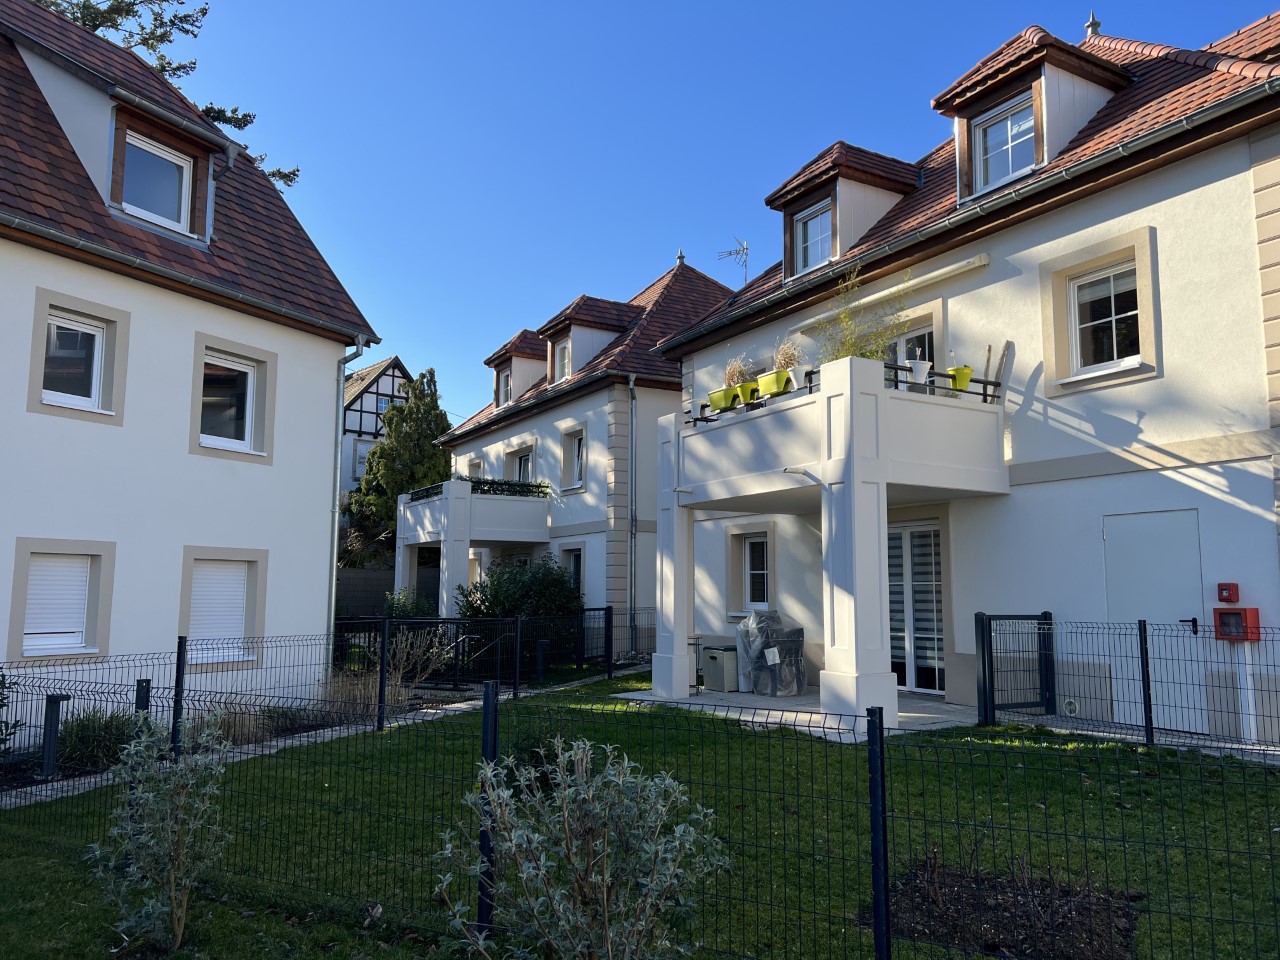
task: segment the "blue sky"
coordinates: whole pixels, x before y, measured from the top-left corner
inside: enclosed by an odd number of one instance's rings
[[[413,372],[435,366],[447,410],[465,417],[488,401],[493,383],[481,360],[521,327],[536,328],[580,293],[626,300],[673,264],[679,248],[695,266],[731,286],[741,285],[742,268],[716,257],[739,237],[750,244],[753,276],[780,258],[781,223],[762,197],[837,138],[912,161],[950,135],[950,123],[930,110],[930,98],[998,45],[1033,21],[1072,43],[1083,37],[1087,6],[990,0],[979,7],[954,3],[838,3],[803,8],[781,3],[432,3],[391,0],[359,6],[327,0],[213,0],[202,37],[180,53],[199,57],[200,69],[183,83],[188,97],[256,110],[260,119],[243,136],[273,164],[302,166],[302,179],[285,197],[384,341],[368,358],[398,353]],[[1103,33],[1197,48],[1272,11],[1273,3],[1251,0],[1220,3],[1127,0],[1098,7]]]

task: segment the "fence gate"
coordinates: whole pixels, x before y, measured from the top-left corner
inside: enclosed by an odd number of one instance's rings
[[[1052,715],[1057,713],[1057,699],[1055,687],[1054,624],[1052,613],[1045,611],[1038,614],[1008,615],[977,613],[975,619],[978,659],[979,723],[994,724],[997,711],[1003,710],[1038,715]]]

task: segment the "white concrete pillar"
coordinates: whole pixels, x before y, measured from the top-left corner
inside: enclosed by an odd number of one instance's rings
[[[439,612],[442,617],[454,617],[457,613],[457,587],[468,585],[471,536],[471,483],[464,481],[446,481],[443,486],[440,506],[443,511],[440,546]]]
[[[822,503],[824,666],[820,679],[823,712],[863,717],[868,707],[882,706],[886,725],[897,724],[897,681],[891,669],[888,620],[886,475],[881,449],[885,438],[883,367],[878,361],[845,359],[822,366],[821,383],[824,451],[819,473],[823,482]]]
[[[679,484],[679,415],[673,414],[659,419],[658,426],[657,581],[657,638],[652,670],[653,691],[659,696],[669,699],[688,698],[696,666],[689,652],[688,643],[693,621],[693,511],[679,505],[679,494],[675,491]]]

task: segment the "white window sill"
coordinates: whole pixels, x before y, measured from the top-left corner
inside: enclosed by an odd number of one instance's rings
[[[144,208],[139,207],[126,203],[121,203],[120,208],[124,213],[153,225],[161,227],[172,232],[191,239],[197,239],[196,234],[190,232],[186,225],[154,214]]]
[[[1142,367],[1143,363],[1141,356],[1135,356],[1119,361],[1087,368],[1069,377],[1054,381],[1054,386],[1068,386],[1105,378],[1114,374],[1138,369]]]
[[[837,258],[830,257],[819,263],[810,266],[802,270],[799,270],[789,277],[786,282],[790,282],[829,265]]]
[[[566,495],[579,494],[585,492],[585,488],[583,484],[580,483],[560,488],[560,495]]]
[[[35,649],[23,648],[23,658],[59,657],[81,655],[95,655],[99,652],[97,648],[90,648],[82,646],[74,647],[51,647]]]
[[[199,445],[204,448],[244,454],[261,457],[267,457],[265,452],[255,450],[245,446],[227,442],[219,442],[215,439],[201,435]]]
[[[256,662],[256,657],[248,654],[213,655],[202,656],[194,655],[188,656],[188,663],[192,665],[211,665],[218,664],[251,663]]]
[[[108,417],[115,416],[115,412],[97,407],[70,401],[66,399],[62,399],[65,395],[42,393],[41,403],[45,405],[81,411]]]
[[[1017,172],[999,181],[977,188],[971,193],[960,201],[961,205],[967,204],[1002,189],[1019,180],[1038,172],[1044,165],[1032,165],[1032,166]]]

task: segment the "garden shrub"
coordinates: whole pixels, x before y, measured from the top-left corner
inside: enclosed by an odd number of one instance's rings
[[[60,769],[68,773],[101,771],[110,768],[119,761],[123,750],[134,735],[134,714],[123,712],[111,712],[97,705],[76,712],[64,719],[59,730],[57,745],[57,762]]]
[[[219,793],[230,745],[220,736],[218,718],[212,715],[202,724],[188,724],[183,727],[181,756],[173,758],[168,732],[146,714],[138,713],[134,739],[127,744],[115,772],[117,781],[127,785],[119,797],[105,843],[92,845],[86,859],[92,862],[108,901],[118,909],[121,918],[115,929],[128,940],[140,936],[163,948],[176,950],[183,942],[195,887],[218,861],[229,838],[220,825]]]
[[[459,617],[468,618],[503,617],[541,617],[574,616],[581,612],[583,605],[579,589],[568,572],[549,554],[544,554],[526,563],[520,558],[500,558],[492,562],[485,574],[476,584],[458,586],[457,608]]]
[[[4,672],[0,670],[0,757],[10,753],[12,739],[23,725],[22,721],[9,721],[6,716],[9,702],[9,689],[8,680]]]
[[[384,616],[392,619],[433,618],[437,616],[437,604],[434,598],[424,595],[420,597],[414,589],[405,588],[400,590],[386,593]]]
[[[445,846],[437,858],[446,868],[437,891],[449,909],[451,928],[470,955],[510,960],[627,957],[661,960],[690,956],[696,945],[690,940],[695,904],[694,892],[704,876],[729,867],[722,842],[713,834],[714,814],[691,801],[684,786],[666,774],[646,775],[614,747],[556,738],[545,751],[542,764],[523,764],[514,759],[481,766],[478,791],[464,799],[470,823],[443,835]],[[502,932],[497,940],[475,927],[453,885],[457,874],[478,878],[484,866],[478,855],[477,828],[489,831],[494,861],[494,928]]]

